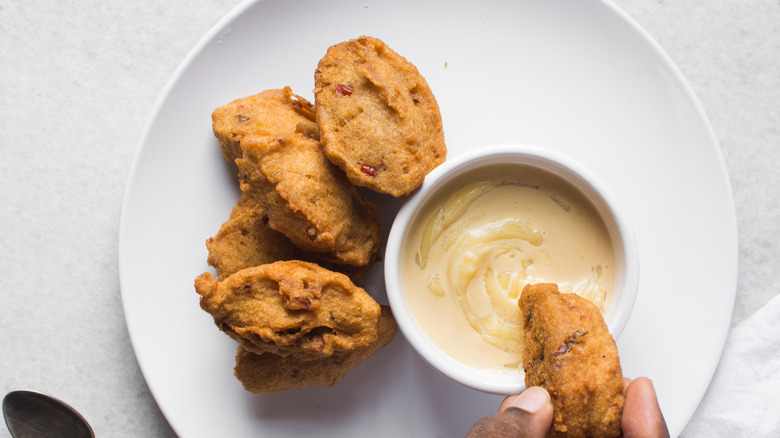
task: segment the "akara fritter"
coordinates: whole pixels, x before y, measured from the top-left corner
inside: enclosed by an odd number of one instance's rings
[[[242,191],[254,197],[267,213],[270,227],[284,234],[299,248],[317,253],[319,257],[338,263],[359,266],[364,266],[374,261],[379,245],[381,226],[376,203],[359,195],[356,189],[338,169],[329,162],[322,151],[319,141],[297,133],[282,137],[270,139],[266,137],[246,137],[242,140],[243,158],[236,160],[240,173],[239,179]]]
[[[315,98],[316,120],[320,128],[321,141],[329,159],[343,170],[354,184],[395,196],[407,195],[421,184],[428,173],[446,159],[446,152],[440,110],[430,87],[414,65],[395,52],[379,39],[365,36],[332,46],[319,62],[315,75]]]
[[[233,208],[229,218],[220,228],[217,234],[206,241],[206,245],[209,252],[207,262],[216,269],[218,279],[222,280],[243,269],[284,260],[300,260],[318,263],[325,268],[346,274],[354,282],[365,274],[368,268],[334,263],[318,259],[316,255],[302,250],[296,246],[284,235],[270,228],[268,216],[265,211],[251,195],[243,194]]]
[[[622,373],[616,345],[597,307],[587,300],[575,294],[560,293],[556,284],[537,284],[525,286],[519,302],[524,316],[524,338],[523,361],[526,387],[542,386],[550,393],[554,409],[554,421],[547,437],[618,437],[621,433],[621,420],[625,398],[623,392]]]
[[[288,86],[283,89],[269,89],[255,95],[235,100],[213,111],[212,116],[212,127],[215,136],[218,140],[225,160],[231,163],[242,156],[241,140],[246,136],[258,136],[275,137],[287,135],[297,131],[312,136],[318,136],[318,130],[315,120],[314,109],[310,102],[292,93]]]
[[[376,341],[378,334],[377,329],[380,307],[364,290],[354,285],[345,275],[331,271],[312,263],[293,260],[277,262],[241,270],[219,282],[208,272],[195,279],[195,290],[201,296],[200,303],[202,309],[211,314],[218,327],[245,348],[257,354],[272,353],[282,356],[293,354],[299,357],[324,357],[367,346]]]
[[[243,194],[232,210],[229,218],[221,227],[217,234],[206,241],[206,245],[209,252],[207,262],[216,269],[218,278],[222,280],[244,268],[256,266],[277,261],[294,259],[298,249],[286,236],[268,227],[268,216],[262,208],[253,197]]]
[[[381,306],[381,312],[378,323],[378,338],[367,346],[356,348],[350,351],[321,358],[312,359],[293,354],[284,357],[270,353],[256,354],[239,345],[234,372],[236,377],[247,391],[254,393],[283,391],[313,385],[332,386],[342,379],[348,371],[391,342],[397,331],[396,322],[388,306]]]

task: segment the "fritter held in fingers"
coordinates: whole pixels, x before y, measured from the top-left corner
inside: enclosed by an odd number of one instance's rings
[[[195,290],[201,296],[200,303],[202,309],[211,314],[218,327],[245,348],[257,354],[272,353],[282,356],[293,354],[303,358],[325,357],[367,346],[376,341],[380,305],[362,289],[354,285],[345,275],[330,271],[315,264],[295,260],[278,262],[240,270],[219,283],[209,272],[195,279]]]
[[[215,110],[212,114],[212,126],[214,134],[221,146],[223,157],[226,161],[233,162],[242,156],[241,141],[245,136],[252,135],[269,136],[273,137],[289,134],[296,131],[303,132],[312,137],[318,137],[318,130],[315,120],[314,109],[310,102],[292,93],[288,86],[283,89],[269,89],[255,95],[235,100]]]
[[[395,52],[379,39],[365,36],[332,46],[319,62],[315,75],[315,99],[316,119],[320,129],[323,145],[328,158],[342,169],[354,184],[395,196],[407,195],[421,184],[428,172],[446,160],[446,152],[441,117],[438,106],[430,87],[414,65]]]
[[[525,286],[519,302],[524,318],[524,339],[523,360],[526,387],[542,386],[550,393],[554,409],[554,421],[547,437],[586,437],[599,438],[620,436],[622,413],[625,400],[623,392],[622,373],[616,345],[597,307],[586,299],[575,294],[559,293],[556,284],[538,284]]]
[[[238,347],[234,374],[247,391],[254,393],[283,391],[313,385],[332,386],[345,377],[348,371],[371,356],[378,350],[391,342],[398,329],[389,307],[381,306],[382,308],[378,323],[378,338],[367,346],[356,348],[350,351],[321,358],[312,359],[293,354],[284,357],[270,353],[256,354],[241,346]]]
[[[338,263],[359,266],[364,266],[374,261],[379,245],[381,226],[377,208],[374,202],[360,196],[341,171],[327,160],[318,141],[296,133],[288,136],[279,138],[257,137],[245,137],[242,141],[244,156],[238,161],[242,191],[254,197],[267,212],[270,227],[284,234],[297,246],[305,250],[315,252],[321,258]]]

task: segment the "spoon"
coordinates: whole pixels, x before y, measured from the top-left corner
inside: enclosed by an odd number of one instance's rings
[[[3,415],[8,428],[14,438],[52,438],[56,437],[65,438],[94,438],[94,433],[85,419],[69,405],[57,399],[38,392],[21,390],[8,393],[4,398],[2,404]]]

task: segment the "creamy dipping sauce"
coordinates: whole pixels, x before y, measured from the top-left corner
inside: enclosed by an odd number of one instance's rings
[[[604,313],[615,279],[615,255],[609,233],[600,215],[590,201],[575,187],[552,173],[534,167],[500,164],[472,171],[445,186],[419,215],[410,230],[403,253],[403,281],[411,308],[417,320],[428,336],[443,350],[458,361],[476,369],[513,374],[522,371],[522,316],[517,301],[526,283],[556,282],[562,292],[573,292],[590,300]]]

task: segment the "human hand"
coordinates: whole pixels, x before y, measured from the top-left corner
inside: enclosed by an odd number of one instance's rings
[[[541,387],[531,387],[519,395],[509,396],[501,403],[498,413],[478,420],[468,434],[466,438],[542,438],[546,436],[553,420],[553,409],[548,392]],[[669,433],[658,403],[652,382],[645,377],[632,380],[624,377],[624,390],[626,397],[622,421],[623,438],[669,438]]]
[[[507,397],[501,404],[498,413],[483,418],[477,421],[468,434],[466,438],[539,438],[545,437],[552,423],[553,417],[553,408],[550,397],[547,391],[540,387],[532,387],[527,389],[520,394]]]
[[[643,377],[632,380],[624,377],[624,391],[626,398],[622,420],[623,438],[668,438],[670,435],[658,403],[654,387],[650,379]]]

